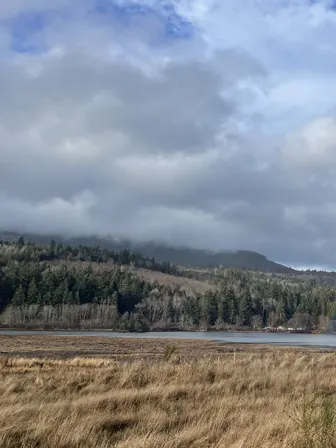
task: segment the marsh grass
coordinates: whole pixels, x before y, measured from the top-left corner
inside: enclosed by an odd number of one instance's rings
[[[304,355],[291,352],[259,356],[256,352],[240,354],[224,358],[180,361],[167,349],[169,356],[153,361],[146,360],[119,362],[106,358],[88,358],[80,357],[64,360],[41,358],[18,358],[4,357],[0,362],[0,448],[139,448],[185,448],[189,447],[238,448],[334,448],[335,414],[334,396],[336,389],[336,360],[333,354]]]

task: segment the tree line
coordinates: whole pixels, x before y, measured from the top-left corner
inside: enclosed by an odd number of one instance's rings
[[[312,276],[305,279],[287,276],[283,277],[234,269],[219,269],[205,292],[192,292],[183,286],[164,285],[154,281],[143,280],[129,269],[129,264],[181,275],[181,270],[170,264],[161,264],[135,253],[125,251],[118,253],[85,246],[71,247],[52,242],[46,246],[24,241],[21,237],[17,242],[0,242],[0,324],[10,327],[73,328],[106,328],[129,331],[143,331],[159,329],[198,329],[259,328],[284,326],[309,329],[313,328],[330,329],[336,316],[336,292],[334,286],[316,279]],[[56,265],[54,260],[67,261]]]
[[[177,276],[183,274],[178,267],[168,262],[159,263],[152,257],[143,256],[139,251],[131,251],[127,249],[118,252],[113,250],[103,249],[98,246],[89,246],[85,245],[71,246],[68,244],[58,243],[54,240],[50,240],[50,244],[46,245],[39,244],[29,241],[25,242],[24,237],[20,236],[16,242],[0,240],[1,251],[0,252],[0,265],[4,265],[14,258],[19,261],[31,262],[59,260],[77,261],[81,262],[86,261],[96,263],[110,263],[124,265],[129,265]]]

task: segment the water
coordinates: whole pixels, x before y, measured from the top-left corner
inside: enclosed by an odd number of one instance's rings
[[[336,335],[308,334],[274,333],[240,332],[159,332],[137,333],[123,333],[104,331],[99,332],[71,331],[32,331],[0,330],[0,335],[17,335],[24,336],[33,335],[56,336],[74,336],[79,337],[83,336],[96,337],[121,338],[143,338],[166,339],[182,339],[220,341],[230,343],[240,343],[263,344],[286,346],[302,346],[313,347],[336,348]]]

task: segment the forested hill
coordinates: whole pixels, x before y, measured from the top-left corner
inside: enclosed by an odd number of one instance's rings
[[[311,272],[288,274],[254,272],[250,270],[215,268],[185,268],[167,263],[159,263],[153,258],[147,258],[140,253],[124,250],[119,252],[85,245],[73,246],[52,241],[46,245],[26,241],[21,236],[16,242],[0,241],[0,326],[22,328],[107,328],[115,330],[140,331],[164,329],[185,330],[254,328],[281,327],[326,330],[333,329],[336,322],[336,273],[317,273]],[[199,272],[204,272],[203,281],[197,280]]]
[[[138,250],[145,255],[152,256],[158,261],[169,261],[174,264],[207,267],[221,266],[225,268],[239,268],[272,273],[294,273],[295,271],[288,267],[269,260],[263,255],[255,252],[241,250],[233,252],[228,251],[212,252],[202,250],[183,248],[175,248],[151,243],[138,246]]]
[[[136,243],[129,240],[117,240],[112,238],[84,237],[68,238],[56,235],[49,235],[25,234],[24,239],[40,243],[47,244],[52,240],[73,246],[85,245],[94,247],[98,246],[103,249],[118,251],[129,250],[133,252],[139,252],[144,256],[148,258],[155,258],[156,261],[161,263],[168,262],[177,265],[207,267],[212,267],[221,266],[225,268],[239,268],[246,269],[268,273],[295,273],[295,270],[288,267],[269,260],[263,255],[255,252],[242,250],[236,251],[228,251],[212,252],[204,250],[181,247],[174,247],[158,243]],[[9,240],[17,240],[18,234],[7,232],[0,232],[0,239]]]

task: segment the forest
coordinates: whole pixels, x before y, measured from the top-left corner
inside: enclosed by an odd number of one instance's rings
[[[160,263],[139,253],[126,250],[118,252],[82,245],[76,246],[64,245],[53,240],[48,244],[38,244],[20,237],[15,241],[0,241],[0,326],[8,328],[40,328],[95,329],[102,328],[122,331],[259,329],[283,327],[298,328],[309,330],[334,331],[333,325],[336,314],[336,276],[332,273],[303,272],[292,274],[279,274],[218,267],[189,269],[166,262]],[[190,282],[192,278],[198,279],[195,283],[203,288],[190,288]],[[165,281],[158,281],[154,275],[157,271]],[[140,270],[146,272],[146,277],[139,275]]]

